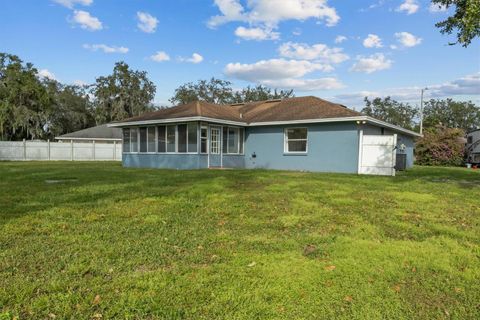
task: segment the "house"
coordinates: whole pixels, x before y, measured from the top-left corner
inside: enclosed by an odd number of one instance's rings
[[[480,163],[480,129],[477,129],[467,133],[466,149],[467,157],[467,163],[469,163],[479,165]]]
[[[228,105],[220,105],[199,101],[151,112],[122,121],[109,124],[109,127],[123,128],[123,166],[128,167],[142,167],[188,169],[213,168],[257,168],[327,172],[360,173],[383,174],[388,175],[395,174],[395,162],[397,154],[405,154],[406,166],[410,168],[413,164],[414,138],[421,135],[414,132],[364,115],[339,104],[332,103],[312,96]]]
[[[118,128],[110,127],[106,124],[80,130],[55,137],[56,140],[63,142],[72,142],[70,141],[79,142],[91,142],[95,141],[95,143],[117,143],[122,141],[122,129]]]

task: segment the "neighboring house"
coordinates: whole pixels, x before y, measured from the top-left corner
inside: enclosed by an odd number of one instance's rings
[[[122,129],[110,127],[106,124],[97,126],[81,130],[55,137],[56,140],[64,142],[72,142],[70,141],[79,142],[91,142],[95,141],[95,143],[107,143],[122,142]]]
[[[467,163],[476,164],[480,164],[480,129],[477,129],[468,133],[467,134],[466,148],[467,156]]]
[[[148,113],[119,122],[110,123],[109,126],[123,128],[123,166],[128,167],[145,167],[187,169],[214,168],[258,168],[353,173],[394,174],[395,159],[397,153],[405,154],[407,167],[411,167],[413,163],[414,138],[421,135],[409,130],[363,115],[344,106],[326,101],[312,96],[228,105],[218,105],[200,101]]]

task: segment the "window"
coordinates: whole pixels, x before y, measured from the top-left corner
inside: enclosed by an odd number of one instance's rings
[[[155,138],[156,140],[155,133],[155,127],[148,127],[147,130],[147,152],[155,152]]]
[[[197,123],[189,123],[188,126],[188,152],[191,152],[196,153],[197,151],[197,143],[198,145],[197,138]]]
[[[244,128],[240,128],[240,132],[239,139],[240,141],[239,146],[240,148],[239,153],[242,154],[244,153]]]
[[[231,128],[231,126],[228,130],[228,152],[226,153],[235,153],[235,154],[239,153],[239,128]]]
[[[178,145],[177,152],[182,153],[188,152],[187,151],[187,125],[185,124],[181,124],[177,126],[178,138]]]
[[[244,130],[243,128],[233,127],[223,127],[223,152],[226,154],[243,154],[243,148]]]
[[[202,126],[201,129],[201,153],[207,153],[208,139],[208,128]]]
[[[468,136],[467,138],[467,142],[468,144],[472,144],[473,142],[473,136]]]
[[[168,125],[167,128],[166,132],[167,138],[167,152],[176,152],[176,126],[174,125]]]
[[[130,131],[130,137],[131,147],[130,152],[138,152],[138,129],[136,128],[131,128]]]
[[[307,153],[307,128],[289,128],[285,130],[285,140],[284,151],[287,153]]]
[[[140,129],[139,127],[140,137],[140,152],[147,152],[147,128],[145,127],[141,127]]]
[[[128,128],[124,128],[123,131],[123,152],[130,152],[130,129]]]
[[[159,126],[157,127],[158,135],[158,152],[162,153],[166,152],[166,126]]]
[[[211,153],[214,154],[219,154],[220,152],[220,128],[211,128],[211,138],[210,136],[211,142]]]
[[[228,127],[223,127],[223,140],[222,149],[223,153],[227,153],[228,145]]]

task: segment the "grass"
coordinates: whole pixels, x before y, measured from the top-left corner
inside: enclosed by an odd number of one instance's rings
[[[458,168],[434,168],[418,167],[394,177],[383,177],[254,170],[202,171],[179,171],[121,168],[119,163],[42,162],[10,163],[2,162],[0,169],[0,319],[108,319],[112,318],[149,319],[480,319],[480,172]]]

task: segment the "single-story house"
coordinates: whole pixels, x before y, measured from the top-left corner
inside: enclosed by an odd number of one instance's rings
[[[312,96],[226,105],[220,105],[199,101],[147,113],[118,122],[110,123],[109,127],[123,128],[123,166],[128,167],[140,167],[190,169],[213,168],[258,168],[325,172],[364,173],[394,175],[397,154],[403,157],[406,167],[413,166],[414,137],[421,136],[417,133],[364,115],[339,104],[334,103]]]
[[[106,124],[80,130],[55,137],[55,139],[61,142],[91,142],[95,141],[95,143],[118,143],[122,141],[122,129],[113,127],[110,127]]]

